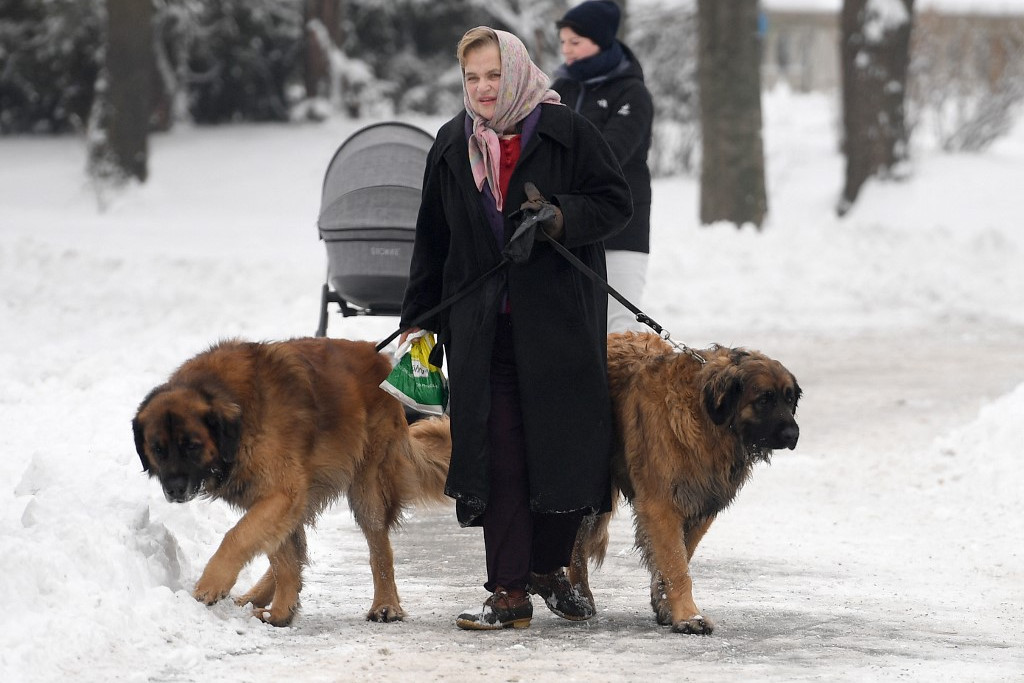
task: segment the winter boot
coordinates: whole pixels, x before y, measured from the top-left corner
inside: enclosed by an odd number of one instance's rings
[[[528,591],[544,599],[546,605],[555,614],[565,619],[575,621],[585,621],[596,615],[596,606],[591,598],[587,597],[576,587],[571,584],[562,567],[555,571],[547,574],[539,574],[531,572]]]
[[[455,624],[460,628],[468,630],[497,630],[505,628],[528,628],[533,614],[532,603],[528,594],[523,590],[507,590],[499,586],[491,596],[484,601],[482,608],[476,611],[468,610],[459,615]]]

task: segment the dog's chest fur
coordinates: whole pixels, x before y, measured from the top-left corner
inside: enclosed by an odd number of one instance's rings
[[[751,473],[753,463],[737,434],[726,425],[715,425],[708,416],[702,399],[698,377],[701,366],[695,359],[682,354],[669,353],[608,364],[610,381],[620,397],[628,394],[630,400],[618,402],[616,420],[620,427],[628,419],[633,443],[620,439],[613,457],[613,477],[626,498],[632,503],[638,486],[650,491],[660,489],[671,499],[686,519],[694,521],[714,517],[731,503]],[[641,451],[647,453],[643,459],[635,456]]]

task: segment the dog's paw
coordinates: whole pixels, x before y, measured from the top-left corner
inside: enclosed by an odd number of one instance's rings
[[[259,590],[255,587],[244,595],[234,599],[235,605],[242,606],[251,604],[253,607],[262,608],[270,604],[273,596],[272,591],[268,594],[264,591]]]
[[[659,600],[652,600],[652,608],[655,614],[656,620],[659,625],[667,626],[673,624],[671,609],[667,599],[663,599]]]
[[[713,632],[714,626],[710,620],[699,614],[697,614],[687,619],[672,623],[672,631],[676,633],[699,635],[709,635]]]
[[[240,597],[234,598],[234,603],[236,606],[243,607],[250,604],[257,608],[266,607],[267,603],[262,604],[258,604],[249,593]]]
[[[258,607],[252,610],[252,615],[266,623],[276,627],[284,627],[289,626],[292,622],[298,609],[298,605],[288,608],[279,610],[273,606],[269,609]]]
[[[656,578],[652,580],[651,589],[651,607],[655,614],[657,623],[660,625],[667,626],[673,624],[671,607],[663,583],[660,579]]]
[[[193,598],[207,605],[211,605],[228,596],[238,574],[223,571],[216,563],[211,562],[206,568],[197,583],[193,592]]]
[[[201,580],[196,586],[193,592],[193,597],[198,601],[208,605],[212,605],[229,595],[230,590],[230,586],[224,587],[219,587],[205,583]]]
[[[366,618],[370,621],[381,622],[388,622],[401,621],[406,615],[399,605],[374,605],[368,613]]]

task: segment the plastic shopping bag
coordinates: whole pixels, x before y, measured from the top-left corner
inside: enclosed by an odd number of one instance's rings
[[[395,356],[397,361],[392,371],[379,386],[406,405],[422,413],[433,415],[443,415],[448,403],[448,385],[441,368],[430,364],[429,357],[435,344],[435,335],[426,331],[420,331],[409,336],[396,352]]]

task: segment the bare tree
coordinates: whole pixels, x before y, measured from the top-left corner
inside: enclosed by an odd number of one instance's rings
[[[908,156],[908,132],[905,119],[905,105],[911,32],[914,0],[844,0],[841,18],[841,47],[844,126],[843,149],[846,159],[845,184],[837,209],[838,215],[843,215],[850,209],[867,179],[873,176],[885,178],[894,176]]]
[[[985,17],[940,13],[933,9],[917,13],[914,19],[907,104],[907,118],[910,135],[926,126],[934,135],[944,151],[982,151],[1012,130],[1024,99],[1024,22],[1000,16]]]
[[[152,4],[147,0],[107,0],[107,34],[104,63],[90,122],[89,171],[94,178],[119,183],[133,178],[144,182],[148,175],[148,134],[152,102],[152,79],[155,73],[152,24]]]
[[[750,222],[759,229],[767,212],[767,200],[765,187],[760,90],[760,40],[758,30],[758,0],[698,0],[698,77],[703,146],[700,217],[702,225],[724,220],[740,227]]]
[[[652,95],[655,107],[652,144],[648,161],[653,176],[662,177],[680,173],[695,174],[699,163],[700,125],[697,67],[698,31],[696,3],[686,2],[682,6],[638,5],[630,18],[630,29],[626,42],[633,49],[644,69],[646,84]]]
[[[304,4],[305,41],[304,60],[304,79],[307,98],[328,98],[333,90],[331,60],[332,52],[341,45],[342,18],[344,10],[343,0],[306,0]]]
[[[156,72],[153,97],[153,108],[150,130],[168,131],[177,123],[187,123],[192,119],[189,110],[189,85],[190,81],[189,56],[194,44],[201,34],[199,19],[200,7],[193,3],[176,0],[153,0],[154,10],[154,56]]]

